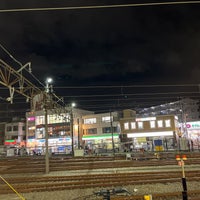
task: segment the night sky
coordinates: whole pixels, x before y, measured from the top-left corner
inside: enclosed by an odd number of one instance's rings
[[[190,97],[197,94],[200,74],[200,4],[188,4],[183,5],[142,6],[132,7],[114,8],[44,11],[10,12],[0,13],[0,43],[19,61],[24,64],[30,61],[32,66],[32,72],[40,81],[44,83],[46,77],[50,76],[54,78],[54,88],[57,95],[64,96],[66,102],[77,101],[82,108],[91,109],[95,110],[105,104],[102,110],[114,109],[124,105],[129,108],[139,107],[143,107],[148,104],[148,99],[153,104],[157,104],[162,99],[167,102],[169,97],[175,97],[187,95],[181,91],[189,92]],[[132,3],[153,2],[151,1],[99,1],[93,0],[85,1],[69,1],[63,0],[57,1],[43,0],[20,0],[0,0],[0,9],[25,8],[52,7],[82,6],[91,5],[125,4]],[[0,48],[1,58],[16,69],[21,68]],[[165,93],[163,96],[159,93]],[[95,102],[98,98],[99,102]]]

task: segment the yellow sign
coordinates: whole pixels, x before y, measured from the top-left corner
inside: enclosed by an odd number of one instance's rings
[[[144,195],[144,200],[152,200],[152,195]]]

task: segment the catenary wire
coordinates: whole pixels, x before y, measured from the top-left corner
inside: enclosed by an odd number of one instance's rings
[[[72,10],[89,9],[96,9],[111,8],[115,8],[132,7],[150,6],[156,6],[171,5],[175,5],[192,4],[199,4],[200,2],[200,1],[173,1],[169,2],[160,2],[142,3],[122,4],[118,4],[102,5],[98,5],[78,6],[60,7],[50,7],[32,8],[24,8],[6,9],[0,9],[0,13],[11,12],[22,12],[39,11],[48,11],[65,10]]]

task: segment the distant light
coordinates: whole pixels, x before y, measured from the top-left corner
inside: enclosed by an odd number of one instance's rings
[[[50,77],[46,79],[47,84],[48,83],[52,83],[53,81],[54,80]]]
[[[35,121],[35,117],[28,117],[28,121]]]
[[[76,103],[72,103],[71,106],[71,107],[75,107],[76,105]]]

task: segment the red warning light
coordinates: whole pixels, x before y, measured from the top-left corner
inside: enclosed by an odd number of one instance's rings
[[[186,155],[182,155],[182,159],[184,160],[188,160],[187,159]]]
[[[180,155],[176,155],[176,160],[179,161],[181,160]]]

